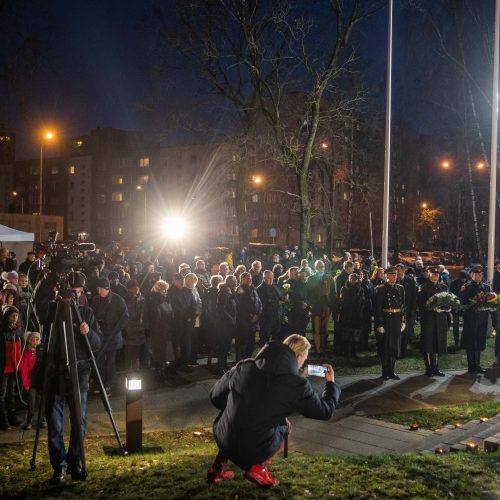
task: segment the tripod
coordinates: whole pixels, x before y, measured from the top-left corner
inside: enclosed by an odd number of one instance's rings
[[[64,365],[64,371],[68,374],[71,387],[71,401],[76,419],[72,424],[78,427],[78,447],[80,455],[81,469],[80,478],[85,480],[87,476],[85,451],[83,446],[84,438],[80,388],[79,383],[75,339],[73,331],[73,312],[80,326],[83,322],[79,309],[70,293],[63,293],[57,301],[53,320],[50,325],[46,346],[45,365],[43,369],[43,379],[42,392],[38,416],[35,440],[32,457],[30,461],[30,470],[36,470],[36,458],[41,424],[46,407],[49,379],[56,366]],[[105,391],[101,377],[97,368],[96,361],[87,335],[80,335],[84,338],[85,348],[97,379],[103,404],[109,416],[121,453],[125,455],[127,454],[115,422],[107,395]],[[62,348],[64,356],[63,362],[55,356],[61,352],[56,353],[56,345],[58,350]]]

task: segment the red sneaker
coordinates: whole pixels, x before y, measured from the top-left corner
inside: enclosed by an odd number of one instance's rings
[[[213,467],[208,469],[207,476],[207,482],[210,484],[217,484],[225,480],[229,480],[234,478],[235,474],[233,471],[227,470],[221,469],[223,470],[218,470]]]
[[[279,485],[279,480],[272,477],[266,468],[259,464],[256,464],[246,471],[245,478],[261,486],[266,487],[273,487]]]

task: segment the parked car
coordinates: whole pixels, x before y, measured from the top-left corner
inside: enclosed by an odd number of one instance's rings
[[[440,263],[440,259],[438,256],[434,255],[434,252],[418,252],[419,255],[422,259],[424,265],[435,265]]]
[[[413,265],[418,255],[418,252],[413,250],[403,250],[399,252],[398,256],[399,262],[403,263],[407,265]]]

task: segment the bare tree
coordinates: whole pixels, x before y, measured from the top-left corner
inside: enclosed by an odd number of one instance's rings
[[[343,112],[354,102],[338,91],[338,83],[353,61],[353,53],[349,43],[353,28],[376,11],[382,2],[369,0],[317,0],[300,5],[290,0],[269,1],[263,0],[215,0],[211,2],[193,0],[176,2],[176,22],[167,21],[173,17],[162,8],[157,8],[154,17],[160,44],[175,48],[188,58],[205,79],[219,104],[228,104],[235,121],[240,150],[237,172],[236,203],[238,223],[240,228],[240,244],[244,244],[247,236],[245,204],[248,193],[248,167],[259,154],[295,173],[301,202],[301,247],[304,252],[310,244],[312,208],[310,190],[310,167],[317,153],[318,139],[323,123],[333,113]],[[267,150],[264,154],[256,149],[256,135],[264,135],[269,138]]]

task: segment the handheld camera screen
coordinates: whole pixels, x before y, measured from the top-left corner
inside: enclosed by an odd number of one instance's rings
[[[308,366],[307,364],[307,375],[323,377],[325,377],[326,370],[324,366],[320,365],[313,365],[309,364]]]

